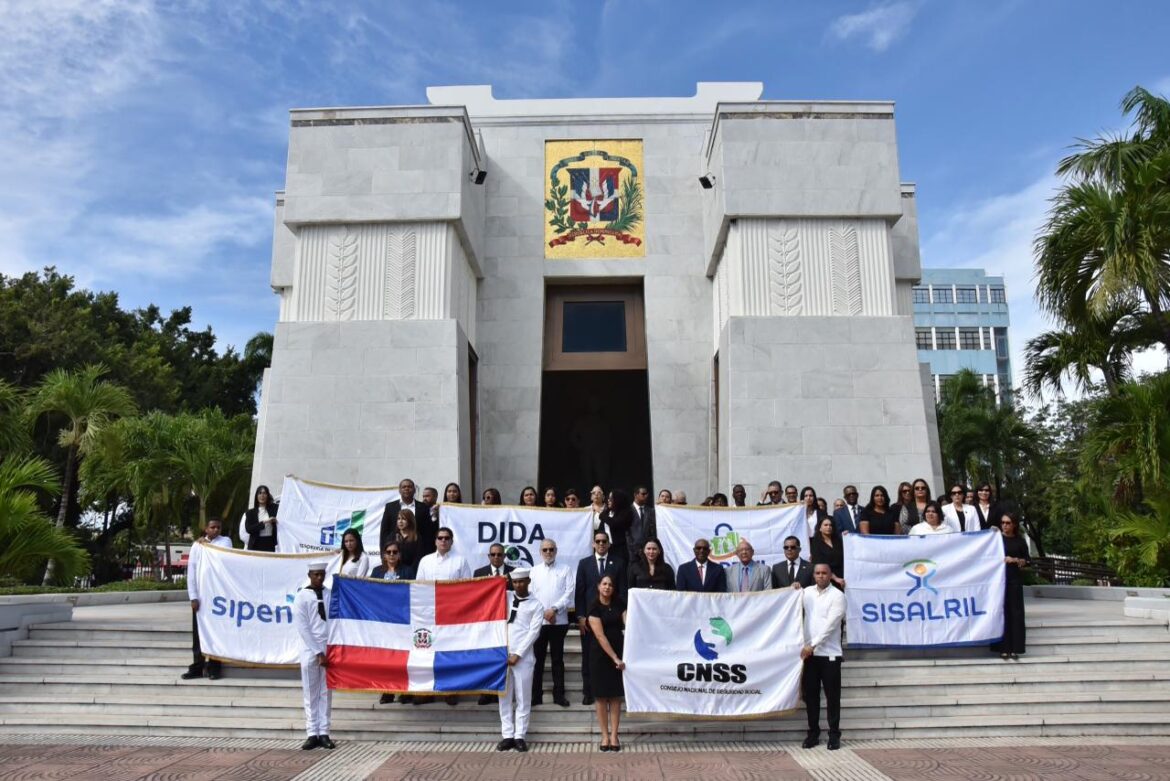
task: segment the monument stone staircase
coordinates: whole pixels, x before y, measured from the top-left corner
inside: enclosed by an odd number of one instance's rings
[[[1002,661],[982,648],[938,652],[847,651],[844,673],[842,725],[847,740],[929,737],[1125,735],[1170,735],[1170,632],[1164,622],[1123,617],[1118,605],[1042,598],[1028,601],[1028,654],[1017,661]],[[44,733],[194,736],[199,734],[298,739],[304,727],[297,671],[226,668],[223,679],[184,681],[179,677],[190,660],[189,614],[181,604],[156,606],[160,619],[105,621],[82,615],[71,622],[36,625],[27,640],[15,642],[12,657],[0,659],[0,734]],[[454,708],[435,700],[424,705],[378,704],[376,694],[335,693],[332,734],[345,740],[495,740],[498,733],[498,710],[468,695]],[[800,709],[787,717],[757,721],[714,722],[623,719],[622,731],[625,741],[799,741],[804,734],[804,712]],[[550,677],[546,674],[544,704],[534,708],[529,735],[530,742],[596,741],[594,708],[581,705],[579,644],[576,633],[569,633],[566,649],[571,708],[552,705]]]

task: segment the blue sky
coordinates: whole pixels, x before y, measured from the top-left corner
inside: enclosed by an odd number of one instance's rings
[[[889,2],[529,2],[493,3],[168,0],[0,0],[0,273],[12,274],[53,263],[88,287],[119,291],[124,305],[194,306],[196,324],[211,324],[223,343],[240,345],[256,331],[273,329],[278,306],[268,287],[273,191],[283,186],[288,108],[423,103],[428,85],[491,83],[497,97],[687,96],[699,81],[762,81],[769,99],[893,99],[896,103],[902,178],[917,183],[924,265],[983,266],[1008,278],[1016,355],[1027,338],[1045,327],[1032,305],[1030,244],[1055,181],[1051,171],[1074,139],[1120,129],[1119,99],[1134,84],[1170,94],[1170,58],[1166,54],[1170,4],[1163,2],[893,0]]]

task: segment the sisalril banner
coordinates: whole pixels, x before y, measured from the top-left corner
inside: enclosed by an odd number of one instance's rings
[[[788,589],[738,594],[710,594],[641,589],[630,589],[624,651],[624,684],[627,712],[712,719],[770,717],[793,710],[797,706],[802,672],[802,605],[800,592]]]
[[[196,614],[202,651],[205,655],[219,659],[256,665],[297,665],[300,641],[292,620],[292,605],[297,591],[307,583],[307,565],[314,561],[327,561],[329,570],[336,571],[340,556],[319,553],[297,554],[276,554],[229,549],[201,542],[192,546],[188,574],[196,578],[200,607]]]
[[[802,549],[808,549],[808,526],[804,519],[805,513],[802,505],[790,504],[747,508],[716,508],[657,505],[655,509],[658,535],[662,542],[667,561],[675,568],[692,559],[694,542],[701,537],[711,542],[710,559],[727,567],[736,561],[736,548],[741,540],[748,539],[754,550],[754,561],[771,566],[783,560],[783,540],[792,535],[801,541]],[[802,556],[807,557],[807,550],[802,550]]]
[[[1002,636],[1005,577],[1003,544],[998,530],[991,529],[984,531],[909,537],[848,534],[844,539],[849,647],[924,647],[980,645],[999,640]]]
[[[288,553],[340,551],[342,536],[351,528],[361,535],[365,550],[376,558],[379,547],[382,515],[386,504],[399,498],[398,487],[351,487],[312,482],[290,475],[284,479],[278,516],[278,551]]]
[[[440,509],[440,523],[454,532],[453,551],[467,559],[473,569],[486,564],[488,550],[492,544],[499,543],[505,547],[507,564],[516,567],[530,567],[540,562],[540,541],[553,538],[557,543],[559,560],[572,565],[591,552],[592,512],[587,509],[557,509],[493,505],[443,504]]]

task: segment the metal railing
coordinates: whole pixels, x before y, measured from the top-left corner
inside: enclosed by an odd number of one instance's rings
[[[1076,581],[1088,581],[1096,585],[1109,586],[1120,586],[1121,582],[1115,570],[1101,563],[1054,557],[1037,557],[1032,560],[1032,568],[1037,574],[1055,585],[1068,585]]]

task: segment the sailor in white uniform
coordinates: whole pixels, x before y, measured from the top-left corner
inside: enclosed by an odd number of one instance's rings
[[[511,571],[512,587],[508,624],[508,665],[506,689],[499,699],[502,739],[497,746],[497,751],[517,750],[525,753],[528,749],[525,739],[531,711],[532,680],[535,666],[534,644],[539,636],[545,609],[529,592],[530,582],[530,569],[521,568]]]
[[[320,747],[331,749],[336,746],[329,736],[331,696],[326,684],[327,617],[331,591],[324,587],[327,562],[313,562],[308,569],[309,585],[297,591],[293,605],[293,620],[301,642],[299,657],[305,714],[307,738],[302,747],[305,751]]]

